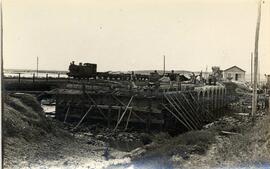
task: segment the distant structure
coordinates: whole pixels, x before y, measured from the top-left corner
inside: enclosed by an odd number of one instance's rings
[[[266,84],[269,89],[270,89],[270,73],[269,75],[265,75],[266,79]]]
[[[232,81],[230,80],[245,82],[245,73],[246,71],[236,66],[233,66],[229,68],[224,70],[223,73],[224,71],[224,79],[227,80]]]

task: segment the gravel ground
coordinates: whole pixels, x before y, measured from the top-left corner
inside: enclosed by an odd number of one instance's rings
[[[105,160],[104,154],[106,147],[102,145],[93,145],[86,143],[89,141],[87,138],[79,137],[81,138],[68,139],[58,138],[54,136],[46,136],[42,141],[38,142],[28,142],[12,138],[7,138],[6,142],[9,142],[5,146],[4,168],[65,168],[81,168],[98,169],[105,168],[111,165],[130,163],[130,158],[124,158],[128,153],[109,148],[109,153],[110,155],[109,160]]]

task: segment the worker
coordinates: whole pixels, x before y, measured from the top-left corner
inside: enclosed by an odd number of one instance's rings
[[[109,153],[109,145],[110,144],[106,143],[103,156],[104,156],[105,160],[108,161],[109,159],[110,154]]]

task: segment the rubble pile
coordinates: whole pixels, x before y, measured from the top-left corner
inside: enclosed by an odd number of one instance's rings
[[[117,141],[130,142],[130,143],[134,141],[140,141],[140,134],[139,134],[135,132],[131,133],[125,132],[119,132],[121,131],[115,132],[110,131],[112,130],[106,129],[105,128],[104,132],[100,132],[93,135],[93,137],[99,140],[102,140],[106,142],[113,141]],[[89,135],[88,133],[87,135]]]
[[[132,131],[114,130],[110,128],[107,128],[101,125],[93,125],[83,124],[77,131],[73,131],[77,134],[82,134],[86,136],[93,137],[100,140],[107,141],[116,141],[114,140],[130,142],[136,141],[139,141],[141,137],[144,133],[135,131]],[[69,130],[71,130],[73,125],[71,124],[69,124]]]
[[[215,121],[204,126],[203,128],[212,132],[216,132],[220,135],[221,133],[221,135],[225,133],[229,132],[232,134],[241,133],[243,129],[244,129],[252,123],[252,119],[250,116],[242,115],[238,115],[234,114],[230,116],[225,116]]]
[[[223,116],[225,117],[222,117],[216,121],[215,121],[204,126],[203,128],[206,129],[217,127],[223,128],[224,127],[229,126],[227,125],[231,126],[235,126],[240,124],[240,121],[237,119],[233,117],[227,116]]]
[[[269,125],[270,118],[269,114],[264,116],[257,116],[254,122],[249,125],[245,124],[240,134],[236,135],[232,135],[226,139],[224,138],[219,141],[219,145],[218,150],[216,155],[220,160],[224,161],[224,164],[233,165],[243,163],[249,166],[267,164],[269,168],[270,152],[270,144],[269,140],[270,136]]]
[[[66,129],[73,133],[73,135],[77,138],[87,138],[87,144],[93,145],[96,146],[109,146],[118,150],[122,151],[129,152],[137,148],[151,143],[153,139],[156,139],[156,135],[152,134],[150,134],[140,131],[128,131],[122,130],[116,129],[118,130],[112,130],[114,129],[104,127],[104,125],[95,124],[89,125],[91,124],[82,124],[78,129],[77,127],[76,131],[72,130],[74,128],[75,124],[67,124],[66,122],[65,127]]]

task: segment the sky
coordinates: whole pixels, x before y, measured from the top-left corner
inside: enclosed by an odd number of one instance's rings
[[[155,70],[163,68],[163,55],[166,55],[166,70],[174,70],[205,71],[207,66],[209,71],[212,66],[220,66],[222,70],[236,65],[250,73],[250,53],[254,51],[255,30],[257,17],[258,1],[253,0],[137,0],[10,0],[3,0],[4,58],[4,69],[36,69],[36,58],[39,57],[39,69],[46,70],[68,70],[70,61],[96,63],[99,71]],[[259,49],[259,64],[261,74],[270,73],[270,0],[265,0],[262,9]]]

